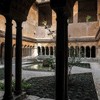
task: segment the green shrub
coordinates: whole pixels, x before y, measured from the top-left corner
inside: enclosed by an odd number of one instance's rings
[[[54,58],[46,58],[48,59],[43,60],[43,67],[52,67],[54,62],[53,59]]]
[[[28,83],[24,78],[21,83],[22,86],[22,90],[25,90],[31,87],[31,85],[32,84]],[[12,91],[16,90],[15,89],[15,80],[13,80],[12,83]],[[4,90],[4,83],[0,82],[0,90]]]
[[[31,86],[30,82],[29,84],[24,78],[22,81],[22,85],[21,83],[22,87],[22,89],[25,90],[30,88]]]
[[[1,91],[4,90],[4,83],[0,82],[0,89]]]

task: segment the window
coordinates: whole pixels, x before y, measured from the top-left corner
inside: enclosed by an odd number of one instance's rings
[[[78,8],[79,6],[78,11],[78,22],[86,22],[86,17],[89,16],[90,16],[89,22],[90,21],[96,21],[97,19],[97,0],[78,0]]]
[[[39,18],[38,16],[39,20],[38,18],[38,24],[39,26],[43,26],[43,22],[46,21],[48,26],[51,26],[52,24],[52,9],[50,8],[50,4],[42,4],[40,5],[39,6],[39,10],[38,14]]]

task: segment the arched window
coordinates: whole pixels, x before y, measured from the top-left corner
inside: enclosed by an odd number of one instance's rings
[[[97,47],[93,46],[91,48],[91,57],[94,58],[96,57],[96,48]]]
[[[90,57],[90,47],[88,45],[86,48],[86,57],[90,58],[88,57]]]
[[[80,48],[80,56],[83,57],[84,57],[84,47],[82,45]]]
[[[40,53],[41,51],[41,49],[38,45],[38,55],[42,54]]]
[[[42,45],[42,55],[45,55],[45,49]]]
[[[50,47],[50,55],[53,55],[53,47]]]
[[[97,21],[97,0],[78,0],[78,21],[80,22],[93,21]],[[91,16],[89,17],[86,16]]]
[[[49,55],[49,49],[50,48],[46,47],[46,55]]]

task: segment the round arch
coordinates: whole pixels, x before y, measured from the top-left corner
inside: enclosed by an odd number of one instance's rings
[[[50,55],[53,55],[53,47],[50,47]]]
[[[42,45],[42,55],[45,55],[45,49]]]
[[[83,57],[84,57],[85,53],[84,55],[85,52],[85,50],[84,46],[81,46],[80,49],[80,56]]]
[[[38,55],[42,54],[41,53],[41,49],[39,45],[38,47]]]
[[[49,47],[46,46],[46,55],[49,55]]]
[[[90,47],[88,46],[86,46],[86,57],[89,58],[90,56]]]
[[[91,57],[94,58],[96,57],[96,48],[97,47],[93,46],[91,48]]]

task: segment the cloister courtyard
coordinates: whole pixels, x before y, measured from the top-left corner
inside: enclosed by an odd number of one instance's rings
[[[100,0],[41,0],[1,0],[0,3],[0,100],[100,100]]]

